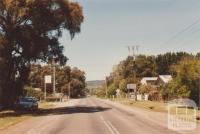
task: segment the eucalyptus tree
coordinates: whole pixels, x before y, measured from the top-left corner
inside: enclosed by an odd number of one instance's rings
[[[59,39],[62,35],[63,31],[68,30],[72,40],[75,34],[80,32],[80,28],[82,23],[84,19],[82,11],[82,7],[76,2],[71,2],[67,0],[1,0],[0,3],[0,69],[0,89],[2,94],[0,98],[1,98],[1,103],[6,106],[10,105],[18,95],[22,94],[22,86],[26,83],[27,79],[30,69],[30,64],[37,61],[46,62],[52,58],[59,60],[62,65],[68,60],[63,54],[63,46],[59,43]]]

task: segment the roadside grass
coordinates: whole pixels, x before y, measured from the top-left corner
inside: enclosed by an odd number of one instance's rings
[[[7,128],[8,128],[8,127],[20,122],[30,118],[32,116],[30,115],[18,115],[14,116],[6,117],[8,116],[4,117],[5,116],[0,116],[0,130]],[[7,111],[3,113],[8,113],[9,112],[10,113],[14,111]],[[2,113],[1,111],[0,115],[2,115]]]
[[[46,109],[55,107],[56,104],[52,102],[44,102],[39,104],[39,109]]]
[[[167,109],[167,104],[162,102],[148,101],[136,101],[124,98],[120,98],[122,99],[114,99],[114,101],[119,102],[119,103],[127,105],[136,107],[141,108],[147,110],[158,112],[166,112],[166,114],[168,110]]]
[[[163,102],[149,101],[136,101],[124,98],[120,98],[122,99],[110,99],[113,101],[119,102],[119,103],[133,107],[141,108],[145,110],[156,112],[168,113],[168,104]],[[178,108],[178,113],[180,114],[184,114],[186,112],[186,108]],[[190,114],[192,114],[194,112],[193,109],[187,109],[187,113]],[[173,107],[170,111],[171,114],[175,114],[176,112],[176,111]],[[197,112],[198,118],[200,115],[200,110],[198,110]],[[200,126],[200,120],[197,120],[197,122]]]
[[[31,112],[16,111],[12,110],[3,110],[5,111],[1,111],[0,114],[0,130],[7,128],[10,126],[11,126],[23,121],[34,117],[33,113]],[[56,105],[54,103],[48,102],[42,102],[44,103],[39,103],[39,109],[47,109],[52,108]]]

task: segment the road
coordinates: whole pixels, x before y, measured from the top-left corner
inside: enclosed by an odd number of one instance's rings
[[[64,105],[60,109],[59,107],[53,110],[47,111],[37,117],[29,119],[20,123],[10,127],[6,130],[0,131],[1,134],[176,134],[183,133],[187,134],[194,133],[199,133],[198,130],[183,132],[177,132],[167,129],[167,125],[162,120],[163,116],[155,113],[148,113],[139,109],[135,109],[112,102],[107,101],[94,98],[87,98],[83,99],[79,99],[73,100]]]

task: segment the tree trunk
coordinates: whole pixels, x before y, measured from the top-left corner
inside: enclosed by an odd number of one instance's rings
[[[15,98],[14,89],[13,89],[15,86],[14,79],[13,81],[12,75],[12,71],[11,66],[10,68],[8,64],[7,68],[3,69],[1,74],[3,77],[1,81],[1,86],[0,84],[2,91],[2,95],[1,100],[2,104],[4,107],[8,107],[12,106],[14,100],[13,99]]]
[[[0,73],[1,74],[0,81],[1,96],[0,101],[4,107],[11,107],[13,103],[16,98],[17,93],[18,89],[17,90],[18,86],[16,85],[15,78],[15,69],[14,64],[12,60],[12,56],[7,53],[7,54],[0,57],[3,59],[4,59],[4,63],[1,68]]]

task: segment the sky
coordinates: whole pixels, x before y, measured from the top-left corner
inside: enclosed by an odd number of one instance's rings
[[[63,36],[60,40],[61,44],[65,46],[64,54],[69,58],[68,65],[79,68],[85,71],[87,80],[103,80],[112,70],[113,66],[117,64],[128,56],[128,51],[127,46],[140,45],[138,54],[143,54],[152,55],[161,54],[167,52],[185,51],[191,53],[200,52],[200,0],[72,0],[79,2],[83,9],[84,18],[84,22],[81,27],[81,32],[75,36],[75,38],[71,41],[68,32],[64,32]]]

